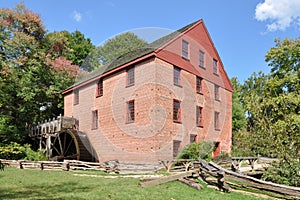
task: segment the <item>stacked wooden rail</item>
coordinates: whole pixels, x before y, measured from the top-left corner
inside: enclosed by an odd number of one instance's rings
[[[53,161],[38,161],[16,160],[8,160],[0,159],[0,165],[2,166],[6,165],[23,169],[30,169],[53,170],[99,170],[107,173],[128,174],[146,174],[153,173],[163,168],[162,164],[156,163],[138,163],[120,162],[117,160],[113,160],[107,161],[103,163],[93,162],[86,162],[75,160],[66,160],[66,158],[63,162]]]
[[[116,166],[112,165],[110,161],[106,162],[107,163],[86,162],[75,160],[64,160],[63,162],[51,161],[38,161],[16,160],[8,160],[0,159],[0,163],[4,165],[15,167],[22,169],[30,169],[51,170],[66,170],[64,171],[73,170],[96,170],[103,171],[109,173],[119,173],[119,171]]]
[[[141,180],[140,186],[144,187],[153,186],[171,181],[175,181],[177,180],[187,184],[192,187],[198,190],[202,188],[197,179],[203,181],[207,184],[215,186],[220,190],[226,192],[231,192],[233,187],[236,190],[250,190],[254,193],[263,193],[269,196],[273,197],[277,197],[287,199],[300,199],[300,188],[283,185],[265,181],[243,174],[226,169],[213,162],[207,162],[203,160],[198,161],[186,160],[182,160],[179,162],[175,161],[163,161],[165,167],[168,172],[171,172],[169,176],[166,176],[161,178],[148,180],[146,179]],[[177,165],[178,170],[178,163],[183,163],[181,169],[187,169],[183,172],[174,172],[173,165]],[[254,168],[253,163],[258,159],[252,158],[248,158],[239,159],[239,163],[242,160],[247,160],[251,159],[250,163],[252,171]]]
[[[253,177],[242,174],[225,169],[218,165],[212,162],[209,162],[208,165],[217,170],[223,171],[225,175],[226,182],[230,185],[236,187],[240,187],[249,189],[259,191],[269,192],[275,194],[284,195],[286,199],[287,198],[294,199],[300,199],[300,189],[299,187],[295,187],[284,185],[274,183],[266,181],[261,180]]]
[[[159,162],[166,168],[167,172],[180,172],[189,171],[189,170],[194,168],[194,164],[195,160],[193,159],[177,159],[173,160],[163,160]]]

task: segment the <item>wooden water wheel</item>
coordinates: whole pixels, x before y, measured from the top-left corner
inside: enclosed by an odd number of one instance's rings
[[[96,161],[98,160],[96,154],[89,141],[86,135],[82,132],[75,130],[70,129],[66,129],[58,133],[57,134],[53,141],[51,145],[51,160],[63,161],[65,159],[75,160],[90,161]]]
[[[60,115],[52,120],[50,120],[36,124],[29,125],[29,136],[32,138],[36,148],[43,150],[49,160],[63,161],[65,159],[69,159],[85,161],[98,161],[97,154],[94,149],[86,134],[78,130],[78,120],[72,117],[65,117]]]
[[[72,131],[66,130],[68,131],[59,132],[55,138],[52,144],[52,160],[63,161],[61,160],[68,159],[72,159],[79,160],[80,158],[80,152],[78,142]]]

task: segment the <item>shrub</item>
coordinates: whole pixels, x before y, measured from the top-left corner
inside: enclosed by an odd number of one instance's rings
[[[26,157],[23,159],[27,160],[38,161],[47,160],[47,158],[45,154],[44,155],[43,151],[39,150],[36,151],[32,150],[30,145],[29,144],[25,144],[25,151]]]
[[[286,160],[287,159],[282,159],[278,162],[273,162],[271,167],[269,167],[266,171],[263,176],[263,180],[274,182],[280,184],[290,185],[293,186],[300,187],[300,173],[299,175],[300,169],[300,165],[298,160],[294,159],[290,159]]]
[[[209,141],[205,141],[203,142],[197,142],[186,145],[181,153],[178,158],[181,159],[193,159],[198,160],[200,159],[211,160],[212,156],[212,152],[214,151],[215,147],[214,143]]]
[[[221,152],[221,154],[217,155],[219,156],[214,157],[214,161],[219,161],[217,162],[222,161],[226,161],[230,160],[231,162],[231,158],[230,154],[229,154],[226,152]]]
[[[26,144],[23,146],[15,142],[11,142],[11,143],[4,146],[0,147],[0,158],[3,159],[19,160],[21,159],[37,161],[40,160],[46,160],[46,158],[44,154],[40,151],[36,151],[32,150],[29,144]]]
[[[7,159],[18,160],[23,158],[26,157],[25,148],[19,144],[14,142],[10,142],[12,143],[6,145],[2,147],[0,147],[0,158],[5,159]]]

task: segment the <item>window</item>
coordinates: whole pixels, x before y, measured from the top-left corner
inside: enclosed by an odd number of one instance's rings
[[[205,68],[204,63],[204,52],[200,50],[199,53],[199,66],[203,68]]]
[[[203,108],[199,106],[197,106],[196,109],[196,125],[199,127],[203,127]]]
[[[189,59],[188,51],[189,45],[187,41],[182,40],[182,57],[186,59]]]
[[[218,156],[221,152],[221,147],[220,142],[214,142],[215,148],[214,147],[215,151],[213,153],[213,157],[214,157]]]
[[[77,119],[75,119],[75,129],[78,130],[79,130],[79,120]]]
[[[220,127],[219,121],[219,117],[220,113],[219,112],[215,112],[214,115],[214,124],[215,130],[219,130],[220,129],[219,125]]]
[[[98,97],[103,95],[103,79],[102,78],[98,81],[97,88],[97,95],[96,96]]]
[[[132,101],[128,101],[127,104],[127,121],[128,123],[133,122],[134,122],[135,118],[135,111],[134,104],[134,100],[130,100]]]
[[[77,89],[75,90],[74,91],[74,100],[73,104],[75,105],[79,104],[79,90]]]
[[[176,158],[178,156],[181,143],[181,141],[174,140],[173,143],[173,158]]]
[[[215,59],[213,59],[213,73],[217,75],[218,73],[218,61]]]
[[[196,77],[196,92],[198,93],[202,93],[202,81],[203,79],[199,77]]]
[[[92,129],[97,129],[98,127],[98,111],[96,110],[94,111],[92,111]]]
[[[173,72],[174,74],[174,81],[173,79],[174,84],[180,86],[181,84],[181,76],[180,78],[181,69],[177,67],[174,66]]]
[[[214,89],[215,100],[220,101],[219,88],[220,88],[217,84],[216,86],[215,84]]]
[[[131,86],[134,85],[135,81],[134,68],[135,67],[132,67],[128,69],[127,72],[127,81],[126,79],[127,82],[127,86]]]
[[[190,143],[196,142],[197,138],[197,135],[191,134],[190,137]]]
[[[181,102],[179,100],[175,100],[174,98],[173,103],[173,121],[176,122],[181,122]]]

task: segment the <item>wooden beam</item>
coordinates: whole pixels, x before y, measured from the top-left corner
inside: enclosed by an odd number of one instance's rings
[[[172,175],[168,176],[153,180],[145,182],[140,183],[141,187],[146,187],[153,186],[161,184],[172,181],[180,179],[186,177],[192,176],[194,172],[195,174],[196,172],[194,169],[193,171],[183,172],[184,173],[179,173]]]
[[[179,180],[179,181],[184,183],[193,188],[197,190],[203,189],[203,186],[197,182],[192,179],[185,178],[181,178],[177,180]]]
[[[250,184],[254,187],[261,189],[259,190],[269,191],[280,194],[287,195],[287,196],[300,197],[300,188],[291,186],[283,185],[257,179],[256,178],[241,174],[225,169],[216,164],[212,162],[208,163],[217,169],[221,170],[225,172],[225,178],[227,178],[248,184]]]

